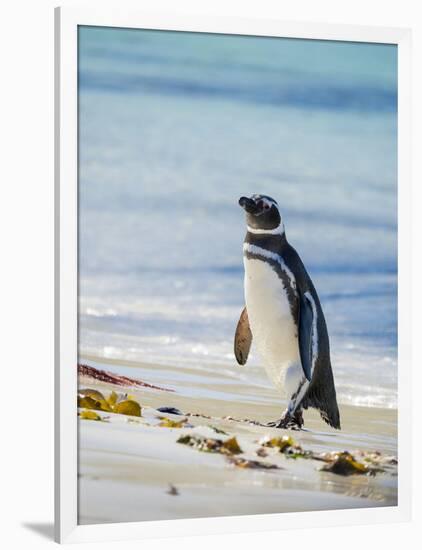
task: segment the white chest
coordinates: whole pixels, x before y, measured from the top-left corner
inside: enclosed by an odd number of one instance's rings
[[[292,316],[288,296],[282,281],[274,270],[267,262],[257,259],[249,259],[244,257],[245,277],[244,283],[245,298],[254,344],[263,362],[269,376],[278,389],[290,391],[286,386],[291,384],[285,379],[290,370],[289,377],[297,371],[300,376],[300,360],[298,342],[297,327]]]

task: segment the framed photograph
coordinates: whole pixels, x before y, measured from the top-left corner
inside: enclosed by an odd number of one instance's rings
[[[223,18],[201,18],[116,11],[57,8],[56,17],[56,541],[63,542],[94,541],[346,524],[404,521],[410,514],[410,184],[409,180],[410,62],[410,30]]]

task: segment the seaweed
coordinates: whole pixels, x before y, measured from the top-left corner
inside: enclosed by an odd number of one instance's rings
[[[125,415],[141,417],[141,408],[138,402],[128,399],[129,400],[120,401],[113,407],[112,412]]]
[[[224,435],[229,435],[228,433],[221,429],[213,425],[208,425],[208,427],[214,431],[216,433]]]
[[[85,376],[100,381],[119,386],[127,386],[148,388],[168,392],[174,392],[174,390],[157,386],[137,379],[124,376],[114,373],[106,371],[90,366],[82,364],[78,364],[77,367],[79,376]]]
[[[185,416],[199,417],[200,418],[209,419],[213,418],[211,416],[199,413],[186,412]]]
[[[261,439],[259,443],[261,446],[273,448],[278,448],[280,452],[284,452],[284,450],[290,447],[296,446],[296,444],[292,437],[287,435],[280,437],[275,437],[271,438],[267,436]]]
[[[229,415],[227,416],[222,417],[223,420],[234,421],[234,422],[245,423],[258,426],[266,426],[266,424],[262,424],[261,422],[251,419],[246,418],[242,419],[235,418]]]
[[[264,447],[274,448],[278,449],[280,453],[284,454],[287,458],[312,458],[312,451],[306,451],[298,444],[295,441],[291,436],[285,435],[281,437],[265,437],[259,441],[261,448]]]
[[[282,469],[282,468],[274,464],[261,461],[253,460],[248,459],[240,457],[227,457],[228,461],[235,466],[239,468],[246,469],[250,469],[273,470],[278,470]]]
[[[347,451],[340,452],[336,451],[321,453],[303,449],[291,436],[286,435],[279,437],[272,437],[266,436],[259,441],[260,448],[255,452],[260,456],[265,456],[265,448],[272,448],[277,449],[288,458],[301,458],[322,461],[327,463],[319,470],[345,476],[356,474],[361,474],[374,475],[380,472],[385,472],[387,467],[398,464],[396,457],[389,456],[385,457],[378,451],[369,452],[365,451],[357,451],[353,454]]]
[[[376,473],[369,466],[361,462],[358,462],[353,455],[346,451],[336,453],[328,453],[330,455],[326,465],[322,466],[321,471],[325,471],[344,476],[347,476],[357,474],[361,474]]]
[[[166,417],[159,417],[161,421],[158,425],[161,427],[172,428],[178,428],[187,427],[187,419],[185,418],[181,420],[177,421],[171,419]]]
[[[223,448],[228,451],[232,454],[239,454],[243,452],[238,443],[236,437],[233,436],[225,441],[224,443],[223,441]]]
[[[126,394],[122,394],[118,395],[116,392],[112,391],[106,399],[103,394],[97,390],[86,388],[78,390],[78,407],[93,410],[97,410],[101,411],[140,417],[141,415],[141,408],[138,402]]]
[[[87,397],[91,398],[95,400],[103,400],[104,398],[103,394],[99,391],[95,389],[87,388],[83,388],[85,389],[80,389],[79,388],[78,393],[80,396]]]
[[[99,414],[92,410],[82,410],[79,415],[81,419],[99,421],[103,421],[103,419]]]
[[[224,441],[220,439],[209,438],[201,436],[185,434],[178,438],[177,443],[183,444],[192,447],[201,452],[216,453],[228,455],[232,455],[239,454],[243,452],[238,443],[236,437],[232,437]]]
[[[382,466],[394,466],[398,464],[398,460],[396,456],[388,455],[384,456],[378,451],[366,452],[368,451],[361,451],[357,450],[359,451],[354,451],[354,454],[360,457],[364,461],[371,465]]]
[[[375,475],[386,471],[385,464],[397,464],[397,459],[394,457],[383,457],[380,452],[376,451],[375,452],[357,451],[353,454],[347,451],[338,452],[334,451],[329,453],[316,454],[312,457],[317,460],[321,460],[327,463],[319,470],[329,472],[345,476],[357,474],[371,475]],[[358,461],[357,455],[362,460]]]

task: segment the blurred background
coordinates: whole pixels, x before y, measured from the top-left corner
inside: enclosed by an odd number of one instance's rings
[[[397,49],[389,45],[82,27],[79,31],[79,336],[80,354],[160,364],[214,365],[247,376],[254,383],[269,384],[253,353],[248,371],[237,369],[232,351],[233,334],[243,303],[242,243],[245,231],[244,214],[237,204],[239,196],[260,192],[274,197],[282,209],[288,241],[298,250],[318,290],[328,323],[339,402],[362,405],[397,407]]]

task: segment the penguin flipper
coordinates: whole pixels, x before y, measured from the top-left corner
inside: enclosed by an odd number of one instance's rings
[[[311,300],[313,300],[309,293],[300,294],[299,323],[299,348],[302,366],[305,376],[308,381],[311,381],[312,371],[312,365],[315,364],[316,359],[313,355],[317,352],[314,348],[313,342],[317,341],[317,323],[315,318],[314,320],[314,308]]]
[[[252,333],[250,328],[247,310],[245,306],[241,313],[237,326],[235,334],[234,345],[234,351],[236,359],[239,365],[245,365],[247,361],[248,356],[252,341]]]

